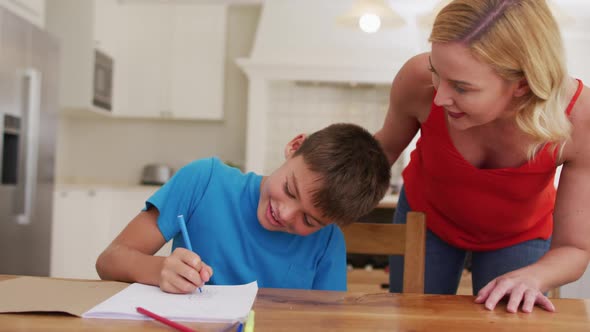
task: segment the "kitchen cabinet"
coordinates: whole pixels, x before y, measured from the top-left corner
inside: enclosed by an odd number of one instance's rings
[[[43,29],[45,24],[45,10],[46,0],[0,0],[0,6],[8,10],[30,22]]]
[[[590,266],[588,266],[583,276],[578,280],[571,283],[565,285],[560,288],[560,298],[573,298],[586,299],[590,298]]]
[[[160,187],[154,186],[134,186],[127,188],[112,188],[107,191],[109,196],[109,201],[107,205],[110,209],[110,213],[108,217],[108,237],[107,246],[141,210],[145,205],[145,201]],[[160,256],[167,256],[171,253],[172,241],[170,241],[154,254]]]
[[[33,33],[33,28],[27,24],[22,24],[22,18],[7,11],[0,12],[1,19],[0,30],[0,47],[2,60],[0,64],[0,96],[0,109],[5,113],[20,117],[24,105],[22,87],[23,76],[14,68],[27,68],[31,67],[31,62],[28,56],[22,56],[31,54],[31,47],[30,43]]]
[[[104,20],[108,15],[107,10],[115,8],[117,0],[51,0],[46,7],[46,30],[58,38],[60,45],[60,79],[59,83],[60,89],[59,101],[60,109],[67,112],[94,112],[105,115],[109,114],[108,110],[93,105],[94,87],[95,48],[97,48],[105,53],[110,55],[113,50],[107,47],[115,45],[114,38],[107,40],[99,40],[98,38],[107,39],[106,23],[102,25],[95,24],[98,12]],[[117,19],[113,16],[112,24],[116,25]]]
[[[100,190],[90,189],[75,189],[71,190],[58,190],[54,196],[54,210],[52,231],[50,275],[56,277],[97,279],[98,275],[95,269],[95,263],[98,256],[109,242],[108,224],[109,200],[108,193]]]
[[[117,58],[116,71],[115,93],[117,98],[115,107],[116,115],[127,117],[142,117],[155,118],[168,117],[172,111],[168,105],[169,83],[170,53],[170,26],[172,25],[169,5],[148,3],[122,4],[119,9],[126,19],[124,33],[127,42],[124,48]]]
[[[95,0],[91,1],[67,0],[53,0],[48,4],[47,29],[60,38],[62,45],[61,105],[68,113],[93,112],[114,117],[128,118],[218,120],[223,118],[223,103],[226,27],[226,5],[141,1]],[[108,111],[92,105],[95,47],[113,58],[112,95],[112,110]]]
[[[173,7],[173,22],[170,82],[170,105],[173,117],[178,118],[197,118],[214,120],[223,118],[223,96],[225,77],[224,77],[226,29],[226,7],[221,5],[208,5],[194,6],[180,4]]]
[[[95,269],[95,263],[98,256],[112,241],[128,223],[135,216],[139,213],[145,201],[157,188],[153,187],[134,187],[126,188],[81,186],[83,187],[61,188],[56,190],[54,194],[54,210],[52,230],[51,265],[50,276],[55,277],[97,279],[98,275]],[[165,256],[169,255],[171,248],[171,241],[160,249],[156,255]]]
[[[132,117],[143,117],[177,119],[197,119],[218,120],[223,118],[223,103],[226,27],[226,7],[222,5],[199,5],[184,3],[166,4],[147,2],[132,2],[120,6],[120,10],[124,12],[127,44],[126,49],[117,57],[124,84],[117,84],[116,92],[122,94],[121,108],[116,110],[115,114]]]
[[[119,57],[123,48],[124,39],[122,33],[125,29],[124,22],[124,16],[120,9],[120,1],[116,0],[95,0],[91,1],[85,0],[93,5],[92,7],[93,11],[92,39],[94,47],[115,58]]]

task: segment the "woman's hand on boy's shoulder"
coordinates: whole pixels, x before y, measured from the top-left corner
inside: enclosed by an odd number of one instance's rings
[[[213,274],[213,269],[201,260],[200,256],[195,253],[184,248],[176,248],[171,255],[165,258],[160,275],[159,287],[165,292],[172,293],[190,293],[195,291],[198,287],[202,287],[210,279]]]

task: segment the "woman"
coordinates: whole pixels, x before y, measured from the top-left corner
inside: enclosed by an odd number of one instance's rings
[[[467,251],[472,253],[473,290],[477,301],[491,311],[504,296],[509,298],[507,310],[531,312],[535,304],[554,312],[554,306],[544,293],[553,288],[576,280],[584,273],[590,257],[590,92],[581,82],[567,75],[559,29],[544,0],[454,0],[437,15],[430,38],[432,51],[409,59],[392,82],[389,110],[382,128],[376,135],[393,164],[420,128],[421,137],[403,174],[404,184],[394,219],[394,223],[404,223],[408,210],[425,211],[428,224],[425,293],[455,294]],[[392,257],[390,261],[391,291],[400,291],[403,272],[402,258]],[[557,193],[553,183],[555,168],[563,165]]]

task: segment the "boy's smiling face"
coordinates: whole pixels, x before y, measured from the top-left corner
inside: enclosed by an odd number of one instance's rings
[[[260,197],[257,212],[258,219],[262,227],[270,231],[280,231],[305,236],[314,232],[331,223],[312,203],[312,195],[321,183],[318,179],[319,175],[309,170],[301,154],[293,158],[293,154],[305,139],[305,135],[299,135],[288,144],[285,152],[287,159],[282,165],[269,176],[265,176],[261,184]]]

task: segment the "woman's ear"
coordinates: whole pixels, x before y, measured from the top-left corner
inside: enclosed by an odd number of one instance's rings
[[[530,89],[528,82],[525,77],[519,81],[518,82],[516,87],[514,91],[514,97],[521,97],[529,93]]]
[[[307,137],[305,134],[300,134],[295,137],[286,145],[284,153],[285,153],[285,158],[288,159],[298,150]]]

